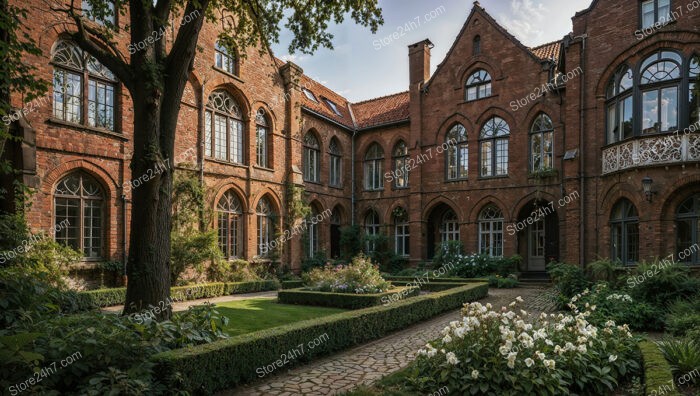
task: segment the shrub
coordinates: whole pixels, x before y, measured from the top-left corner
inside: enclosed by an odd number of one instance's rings
[[[348,260],[363,252],[363,237],[364,233],[362,229],[358,224],[341,228],[340,235],[341,259]]]
[[[665,330],[670,333],[677,336],[684,336],[694,329],[700,329],[700,299],[696,299],[691,301],[685,300],[681,300],[677,301],[669,307],[668,313],[665,317]]]
[[[307,257],[302,260],[302,271],[305,272],[309,271],[315,268],[322,268],[328,263],[328,259],[326,255],[325,251],[319,251],[311,258]]]
[[[308,290],[342,293],[371,294],[386,292],[390,288],[390,283],[383,279],[379,271],[369,258],[361,254],[353,258],[351,265],[344,266],[317,268],[308,273],[303,276],[305,284]]]
[[[493,287],[500,288],[516,288],[518,285],[518,278],[512,275],[506,277],[502,277],[499,275],[489,276],[488,279],[489,285]]]
[[[224,258],[218,245],[218,237],[216,231],[210,231],[202,233],[197,232],[183,233],[172,232],[171,237],[171,283],[176,284],[184,271],[190,268],[194,268],[200,273],[204,272],[203,263],[207,262],[214,263]]]
[[[673,374],[677,378],[697,370],[700,370],[700,344],[690,339],[665,339],[657,344],[665,358],[670,363]],[[698,379],[696,375],[691,376],[690,382],[696,383]]]
[[[547,267],[547,271],[555,286],[560,296],[559,305],[563,306],[574,296],[590,286],[590,282],[586,278],[584,271],[580,267],[564,263],[550,263]]]
[[[282,281],[281,284],[283,290],[285,290],[299,288],[303,287],[304,283],[302,280],[290,280],[288,281]]]
[[[463,245],[461,241],[447,241],[440,244],[437,248],[437,250],[433,259],[433,266],[436,268],[447,266],[452,266],[456,262],[457,262],[464,252]]]
[[[604,281],[614,286],[618,286],[619,279],[621,278],[621,273],[624,267],[617,261],[606,259],[604,260],[598,260],[588,264],[587,268],[590,272],[594,280],[599,281]]]
[[[575,316],[559,314],[533,316],[521,310],[519,315],[512,311],[492,311],[490,304],[471,303],[462,310],[463,320],[451,322],[442,332],[442,338],[428,344],[421,350],[409,377],[410,387],[417,393],[429,393],[444,386],[456,393],[463,394],[492,394],[515,395],[526,394],[549,395],[580,393],[601,395],[613,390],[619,379],[638,369],[635,339],[625,326],[617,326],[610,321],[605,328],[597,328],[585,320],[591,312],[580,313]],[[516,301],[509,306],[518,306]]]
[[[303,353],[292,364],[309,361],[317,357],[376,339],[420,321],[459,307],[466,301],[471,301],[486,296],[488,288],[487,284],[472,284],[442,292],[408,299],[385,306],[380,306],[347,312],[247,334],[205,345],[161,353],[153,357],[157,365],[157,376],[165,381],[170,389],[179,389],[199,394],[210,394],[221,389],[231,388],[256,378],[256,369],[270,364],[279,359],[281,355],[324,334],[328,336],[326,341],[312,349],[305,348]]]
[[[419,295],[421,289],[417,287],[398,287],[381,293],[371,294],[356,294],[342,293],[322,292],[299,289],[283,290],[278,293],[278,299],[280,303],[287,304],[291,304],[334,307],[346,309],[359,309],[384,304],[392,303],[399,300]]]
[[[627,284],[633,284],[630,293],[632,297],[658,307],[662,307],[679,299],[689,299],[695,296],[700,289],[700,279],[696,278],[690,276],[688,267],[682,264],[675,264],[668,261],[657,262],[653,263],[641,263],[637,267],[631,274],[627,281]],[[643,278],[642,282],[637,281]]]

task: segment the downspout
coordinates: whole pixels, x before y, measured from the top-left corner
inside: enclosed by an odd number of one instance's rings
[[[127,205],[128,201],[122,187],[122,194],[121,196],[123,212],[123,224],[122,231],[123,235],[122,240],[123,272],[123,276],[126,276],[127,272],[127,263],[128,259],[127,248],[127,241],[126,243],[127,235],[127,223],[128,219],[127,212]]]
[[[351,225],[354,226],[355,224],[355,216],[356,196],[355,163],[355,138],[358,131],[354,128],[353,133],[351,140],[351,180],[352,184],[351,189],[352,187],[351,198]]]
[[[580,225],[579,260],[580,266],[585,265],[585,221],[586,217],[585,208],[585,178],[586,174],[585,169],[585,154],[586,156],[584,135],[585,129],[585,117],[586,95],[586,41],[589,35],[585,34],[575,38],[580,38],[582,47],[581,54],[581,75],[580,110],[580,126],[579,143],[581,151],[580,163],[580,187],[579,187],[581,199],[580,210]]]

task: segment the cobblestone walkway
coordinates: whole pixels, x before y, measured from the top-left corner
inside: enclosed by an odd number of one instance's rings
[[[416,325],[386,337],[310,363],[287,371],[262,380],[233,390],[221,392],[218,396],[240,396],[275,395],[283,396],[300,395],[330,395],[345,392],[363,384],[368,385],[388,374],[404,367],[413,360],[417,351],[428,341],[437,337],[439,333],[450,321],[459,319],[459,309]],[[525,301],[526,309],[535,312],[549,311],[553,309],[545,289],[535,288],[518,288],[516,289],[489,289],[489,296],[481,300],[483,304],[490,303],[495,307],[506,306],[518,296],[522,296]]]

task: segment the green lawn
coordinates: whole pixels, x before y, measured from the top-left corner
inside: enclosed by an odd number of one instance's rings
[[[321,307],[280,304],[273,298],[257,298],[248,300],[234,301],[216,304],[216,310],[229,318],[229,323],[224,330],[231,336],[235,336],[291,323],[330,315],[347,311],[342,309]]]

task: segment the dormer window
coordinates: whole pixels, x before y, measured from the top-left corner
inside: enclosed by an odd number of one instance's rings
[[[670,0],[646,0],[642,2],[641,9],[641,13],[642,29],[653,27],[658,24],[663,24],[668,23],[671,19],[670,13],[671,9]]]
[[[310,100],[316,103],[318,103],[318,101],[315,95],[309,90],[305,88],[302,89],[302,90],[305,96]]]
[[[328,99],[325,99],[325,101],[328,106],[337,116],[341,116],[342,118],[342,114],[340,113],[338,108],[336,104],[332,101]]]

